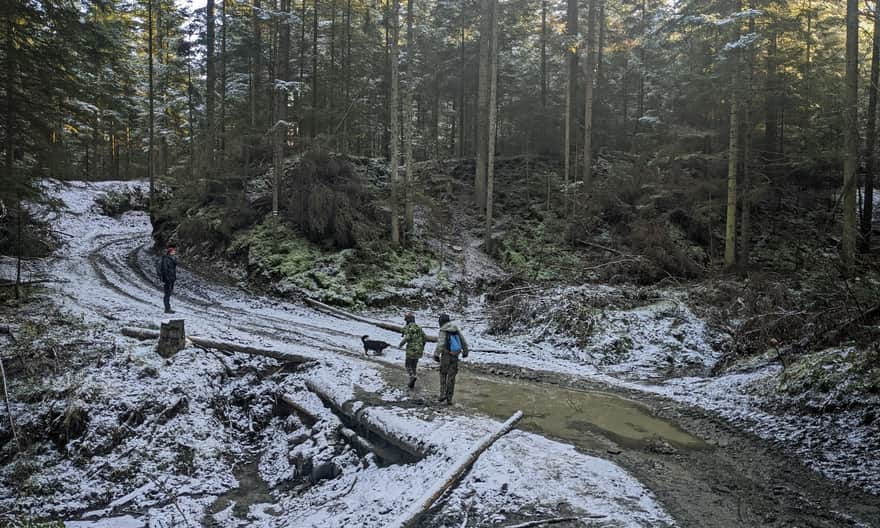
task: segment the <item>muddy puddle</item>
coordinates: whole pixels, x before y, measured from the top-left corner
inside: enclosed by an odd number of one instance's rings
[[[242,520],[248,520],[250,507],[256,504],[274,504],[275,500],[271,495],[269,487],[262,479],[259,473],[258,462],[255,460],[238,465],[233,469],[233,473],[239,483],[238,487],[229,490],[218,497],[208,510],[203,526],[208,527],[218,526],[212,518],[213,515],[221,512],[232,506],[232,517]],[[262,512],[272,515],[279,514],[269,507]]]
[[[524,416],[519,428],[569,442],[586,449],[603,449],[595,435],[607,438],[626,448],[640,449],[659,439],[678,449],[702,449],[708,447],[702,440],[685,432],[674,423],[651,415],[648,408],[634,401],[615,395],[598,391],[582,391],[563,388],[558,386],[477,374],[463,369],[458,373],[454,400],[456,404],[476,409],[503,421],[517,410],[523,410]],[[423,401],[430,406],[439,392],[439,373],[435,370],[421,372],[416,390],[412,392],[414,401]],[[393,386],[404,387],[408,377],[403,371],[382,367],[382,374],[386,382]]]

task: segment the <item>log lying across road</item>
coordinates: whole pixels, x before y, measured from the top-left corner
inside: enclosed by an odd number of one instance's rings
[[[402,326],[357,315],[338,308],[333,307],[310,298],[306,298],[305,303],[312,307],[340,317],[368,324],[390,331],[402,334],[403,328]],[[507,354],[507,350],[493,349],[479,349],[471,348],[471,351],[498,354]],[[436,342],[438,338],[436,335],[430,335],[426,334],[426,341],[431,342]]]
[[[368,324],[390,331],[398,333],[402,333],[403,327],[399,325],[371,319],[366,317],[356,315],[341,309],[333,307],[312,299],[306,298],[305,301],[309,306],[332,314],[344,318]],[[430,342],[437,342],[437,335],[426,335],[426,340]]]
[[[187,340],[194,345],[205,348],[256,355],[273,358],[284,362],[305,363],[315,359],[292,353],[249,346],[227,341],[216,340],[195,336],[187,336]],[[141,340],[154,339],[158,339],[160,334],[158,331],[148,329],[132,327],[123,327],[122,334],[126,336]]]
[[[457,484],[484,451],[490,447],[497,440],[510,431],[523,416],[522,411],[517,411],[511,417],[494,432],[486,435],[443,475],[444,476],[404,513],[388,526],[395,528],[407,528],[415,525],[419,518],[449,489]]]

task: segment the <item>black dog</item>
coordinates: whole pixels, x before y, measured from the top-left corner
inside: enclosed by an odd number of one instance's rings
[[[369,351],[373,351],[375,355],[382,355],[384,349],[392,346],[388,343],[383,341],[373,340],[369,340],[367,334],[362,337],[363,346],[364,346],[365,355],[369,355]]]

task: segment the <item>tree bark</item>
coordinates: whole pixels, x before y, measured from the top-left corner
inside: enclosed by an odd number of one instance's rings
[[[148,0],[147,6],[148,12],[147,16],[148,26],[148,126],[149,130],[147,160],[147,170],[150,192],[150,208],[152,209],[154,205],[154,200],[155,188],[153,164],[154,138],[154,79],[153,56],[153,0]]]
[[[398,50],[399,28],[399,0],[393,0],[391,18],[392,30],[391,43],[391,54],[390,58],[391,64],[391,92],[389,109],[390,115],[390,142],[391,182],[392,186],[391,193],[391,240],[393,245],[397,246],[400,242],[399,215],[399,126],[398,122],[399,106],[399,54]]]
[[[312,34],[313,41],[312,44],[312,107],[310,113],[311,118],[310,123],[310,137],[315,138],[318,126],[317,118],[318,98],[318,29],[319,23],[318,0],[314,0],[313,6],[314,12]]]
[[[597,44],[596,33],[596,0],[590,0],[589,5],[587,36],[587,46],[586,51],[587,55],[585,79],[585,99],[584,122],[585,126],[584,141],[584,160],[583,181],[586,190],[591,187],[593,161],[592,156],[593,109],[594,101],[595,57]]]
[[[777,42],[778,38],[775,31],[768,36],[769,47],[767,53],[766,96],[764,148],[766,160],[771,163],[777,163],[778,125],[779,118],[778,113],[778,107],[779,103],[778,98],[777,51],[778,47]]]
[[[864,203],[861,221],[861,252],[866,253],[870,252],[873,215],[874,180],[877,118],[876,117],[878,92],[880,92],[880,1],[874,1],[874,19],[869,93],[869,101],[867,113],[865,161],[866,165],[865,178]]]
[[[490,76],[489,108],[487,138],[487,176],[486,199],[486,220],[485,247],[490,247],[492,235],[494,197],[495,156],[497,121],[497,87],[498,65],[498,15],[497,0],[490,0],[491,20],[491,44],[490,55],[491,59]]]
[[[413,184],[414,184],[413,155],[412,143],[413,139],[413,115],[413,92],[415,88],[415,63],[414,59],[416,51],[414,43],[413,22],[413,0],[407,0],[407,15],[406,22],[407,26],[406,45],[407,68],[406,75],[406,87],[403,116],[404,122],[404,153],[406,166],[404,183],[405,238],[411,237],[414,224]]]
[[[568,75],[566,92],[564,138],[564,205],[563,209],[566,216],[569,212],[569,190],[571,171],[571,145],[575,135],[574,126],[575,118],[574,114],[576,105],[574,103],[577,81],[578,48],[575,41],[578,31],[578,7],[577,0],[567,0],[567,19],[566,36],[570,39],[566,47],[568,58]]]
[[[215,111],[216,99],[215,95],[216,83],[215,44],[215,0],[207,0],[206,9],[206,59],[207,63],[206,70],[206,161],[209,175],[213,177],[214,163],[215,131]]]
[[[739,49],[732,50],[731,91],[727,180],[727,199],[724,264],[725,269],[729,270],[735,267],[736,245],[737,178],[738,159],[739,155],[740,113],[740,87],[738,67],[740,54]],[[738,40],[740,36],[739,22],[735,22],[734,41]],[[734,4],[734,10],[739,11],[739,1]]]
[[[844,101],[845,145],[843,175],[843,227],[841,253],[845,274],[850,275],[854,272],[856,236],[857,231],[856,220],[856,173],[858,158],[858,79],[858,0],[846,0],[846,76]]]
[[[277,216],[279,212],[280,190],[283,173],[283,169],[287,131],[287,89],[289,57],[290,31],[288,12],[289,8],[289,0],[280,0],[280,10],[282,17],[279,26],[279,41],[275,67],[277,78],[273,84],[274,122],[272,127],[274,143],[273,148],[273,215]]]
[[[541,37],[540,41],[541,53],[541,100],[542,108],[546,108],[547,104],[547,53],[546,49],[547,41],[547,0],[541,0]]]
[[[741,191],[740,189],[741,212],[738,260],[740,270],[747,270],[750,266],[751,214],[752,203],[751,192],[751,166],[750,168],[753,135],[752,110],[751,99],[752,101],[755,64],[755,50],[753,45],[748,51],[747,78],[746,96],[744,98],[743,112],[744,116],[744,130]],[[756,28],[755,17],[751,16],[749,20],[749,33],[754,35]],[[754,0],[750,4],[750,8],[754,10]]]
[[[490,77],[491,29],[490,0],[481,0],[481,16],[480,35],[477,110],[476,167],[474,181],[474,200],[479,212],[484,212],[486,207],[487,163],[488,148],[487,144],[488,133]]]

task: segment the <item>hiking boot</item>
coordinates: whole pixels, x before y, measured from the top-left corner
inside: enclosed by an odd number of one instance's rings
[[[413,389],[415,385],[417,379],[416,377],[412,377],[409,382],[408,384],[408,388],[411,389]]]
[[[169,308],[167,309],[165,309],[164,313],[169,314],[173,314],[177,313],[173,310]]]
[[[437,402],[438,404],[442,404],[446,402],[447,402],[447,400],[445,396],[440,396],[439,398],[438,396]]]
[[[451,399],[444,399],[445,404],[446,406],[450,406],[453,405]]]

